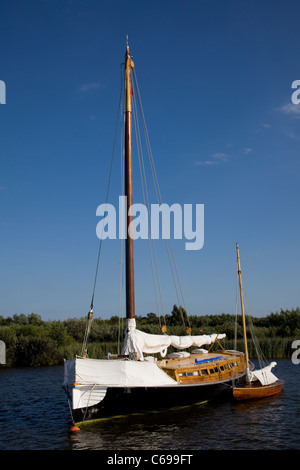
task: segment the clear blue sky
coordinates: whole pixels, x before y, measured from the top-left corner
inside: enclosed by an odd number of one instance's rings
[[[260,316],[282,309],[299,307],[300,225],[299,217],[300,131],[300,106],[291,103],[292,81],[300,79],[300,3],[290,0],[214,1],[54,0],[36,1],[0,0],[0,38],[1,46],[0,79],[6,83],[6,105],[0,105],[0,274],[0,316],[36,312],[45,320],[86,316],[90,303],[99,241],[96,236],[96,209],[105,199],[120,89],[120,65],[124,59],[126,33],[134,60],[163,200],[167,203],[202,203],[205,207],[205,245],[200,251],[186,251],[181,240],[173,244],[188,313],[201,315],[235,311],[236,281],[236,263],[235,242],[239,242],[243,276],[250,313]],[[104,318],[118,313],[119,289],[119,242],[107,241],[104,245],[95,299],[95,315]],[[146,272],[145,254],[148,242],[139,242],[136,251],[136,313],[142,315],[156,311],[150,265]],[[165,264],[160,268],[166,314],[177,300],[169,282],[169,267]],[[111,190],[111,200],[120,193],[120,150],[117,151]]]

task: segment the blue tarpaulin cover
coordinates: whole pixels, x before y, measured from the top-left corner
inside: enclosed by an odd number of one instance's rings
[[[220,359],[222,359],[222,356],[217,356],[217,357],[205,359],[199,360],[195,359],[195,363],[198,364],[206,362],[210,362]]]

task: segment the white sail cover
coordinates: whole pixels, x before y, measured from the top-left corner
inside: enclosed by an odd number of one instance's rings
[[[154,363],[143,361],[143,362],[124,360],[103,360],[84,358],[76,358],[69,361],[65,361],[64,366],[64,385],[69,386],[74,384],[81,385],[90,385],[111,387],[145,387],[167,385],[177,385],[177,382],[168,375]]]
[[[278,379],[270,370],[278,364],[276,362],[272,362],[272,363],[262,369],[256,370],[249,372],[250,377],[249,377],[251,382],[252,381],[259,380],[262,385],[269,385],[277,381]]]
[[[214,342],[216,338],[221,339],[225,337],[225,334],[216,334],[192,336],[188,335],[184,336],[160,335],[148,334],[136,329],[136,324],[135,319],[128,319],[123,350],[122,349],[122,354],[126,354],[135,353],[137,356],[137,360],[143,361],[143,353],[149,354],[160,353],[163,358],[166,354],[168,346],[172,346],[178,349],[185,349],[193,346],[200,347],[204,345],[209,345]]]

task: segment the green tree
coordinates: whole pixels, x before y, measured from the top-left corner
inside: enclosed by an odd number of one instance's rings
[[[26,315],[22,313],[20,314],[14,314],[13,318],[13,322],[16,324],[22,325],[26,325],[28,324],[28,320]]]
[[[78,319],[74,318],[69,318],[63,322],[67,332],[69,336],[70,336],[76,341],[81,342],[83,341],[86,325],[86,318],[82,318]]]
[[[28,319],[28,323],[30,324],[39,326],[44,325],[44,323],[41,318],[41,316],[34,313],[32,313],[27,317]]]
[[[47,327],[47,336],[56,342],[57,346],[63,346],[68,344],[74,340],[70,337],[64,324],[62,321],[51,321]]]
[[[187,322],[188,319],[187,314],[185,310],[182,306],[177,307],[177,305],[175,304],[171,313],[170,324],[171,325],[181,325],[186,322]]]

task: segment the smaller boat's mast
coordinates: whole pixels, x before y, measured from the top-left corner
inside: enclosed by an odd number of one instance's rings
[[[239,250],[238,243],[236,243],[237,257],[238,272],[239,280],[240,295],[243,326],[243,331],[245,347],[245,356],[247,372],[247,379],[248,381],[249,373],[249,362],[248,349],[247,342],[246,325],[243,296],[242,287],[242,283],[241,268],[240,263]]]

